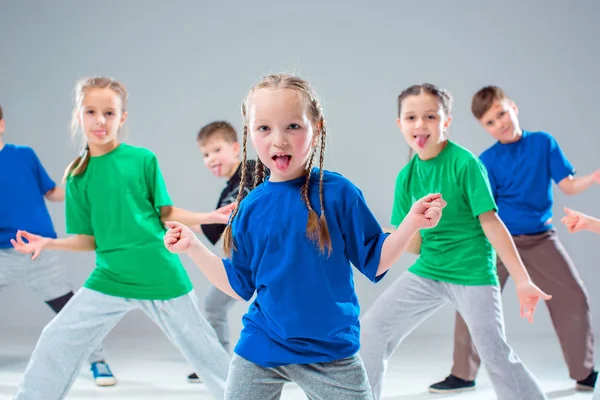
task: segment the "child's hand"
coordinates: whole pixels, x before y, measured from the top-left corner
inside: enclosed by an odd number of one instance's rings
[[[230,216],[237,203],[234,202],[226,206],[224,206],[210,213],[209,214],[213,223],[218,224],[227,224]]]
[[[430,194],[416,201],[411,208],[407,217],[412,217],[413,226],[419,229],[433,228],[438,224],[442,216],[442,210],[448,203],[443,199],[441,194]]]
[[[588,229],[588,226],[590,222],[590,217],[580,212],[572,210],[564,206],[564,210],[566,214],[561,220],[562,223],[565,224],[569,232],[573,233]]]
[[[169,228],[164,237],[164,244],[167,249],[173,253],[182,253],[187,251],[192,245],[194,240],[198,240],[190,228],[178,222],[172,222],[168,221],[164,224]]]
[[[593,172],[593,173],[595,180],[596,183],[600,184],[600,170],[597,170]]]
[[[516,285],[516,290],[521,308],[521,317],[528,318],[529,322],[533,322],[533,315],[538,302],[540,299],[548,301],[553,297],[547,294],[537,287],[534,283],[528,281],[523,283]]]
[[[19,230],[16,235],[16,239],[10,239],[11,243],[17,252],[28,254],[32,254],[31,260],[35,260],[39,255],[43,249],[47,241],[47,238],[24,231]],[[26,242],[22,239],[24,238],[28,241]]]

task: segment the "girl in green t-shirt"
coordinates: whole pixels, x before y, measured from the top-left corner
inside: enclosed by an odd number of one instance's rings
[[[466,321],[499,400],[537,400],[546,398],[532,374],[517,357],[506,341],[500,292],[495,270],[496,251],[507,266],[516,284],[522,315],[531,321],[539,299],[549,300],[550,296],[541,291],[531,280],[516,250],[511,237],[496,213],[496,205],[491,192],[485,169],[472,153],[448,139],[447,130],[451,122],[451,97],[446,91],[429,84],[411,86],[401,93],[398,99],[398,126],[409,146],[416,154],[398,174],[391,223],[396,226],[405,216],[414,200],[424,193],[441,193],[447,202],[442,219],[436,227],[416,234],[408,251],[421,255],[419,259],[378,298],[362,319],[361,351],[375,398],[380,399],[386,362],[403,339],[421,323],[446,303],[451,303]]]
[[[187,225],[210,223],[226,223],[233,205],[206,214],[194,213],[174,207],[168,193],[155,155],[147,149],[120,143],[117,136],[126,119],[126,88],[120,83],[104,76],[80,81],[76,89],[76,107],[73,114],[74,129],[81,128],[87,142],[84,152],[67,168],[65,209],[68,238],[52,239],[20,231],[12,242],[17,251],[33,255],[34,260],[42,250],[96,251],[96,266],[83,286],[53,320],[44,328],[26,369],[22,384],[14,399],[61,399],[66,396],[84,361],[103,339],[128,312],[139,308],[162,329],[190,363],[203,377],[209,390],[216,399],[223,399],[230,357],[218,341],[216,334],[202,314],[190,280],[178,257],[164,248],[163,239],[166,230],[162,221],[175,219]]]

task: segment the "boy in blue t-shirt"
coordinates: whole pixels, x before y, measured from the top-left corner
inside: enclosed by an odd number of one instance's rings
[[[13,247],[10,240],[16,237],[17,230],[26,230],[32,233],[53,238],[57,237],[45,200],[58,202],[64,200],[64,189],[56,186],[55,182],[50,178],[33,149],[29,147],[4,143],[5,120],[0,106],[0,194],[0,267],[0,290],[12,284],[21,283],[39,295],[54,312],[58,313],[67,303],[74,294],[65,269],[53,252],[42,253],[36,260],[32,261],[29,255],[18,253]],[[105,361],[102,348],[97,348],[89,358],[95,382],[98,386],[111,386],[116,384],[116,380]]]
[[[554,138],[546,132],[531,132],[520,129],[516,104],[498,87],[489,86],[477,91],[472,100],[472,112],[486,130],[497,142],[481,154],[480,158],[487,170],[492,191],[498,206],[500,217],[512,235],[520,256],[527,267],[531,277],[544,292],[552,293],[553,298],[546,303],[568,367],[570,377],[576,381],[576,390],[593,391],[598,373],[594,369],[593,335],[591,325],[591,315],[587,293],[574,264],[558,239],[555,228],[551,224],[553,200],[552,181],[567,195],[575,195],[600,182],[600,169],[583,177],[574,177],[575,171]],[[446,379],[431,386],[430,392],[448,392],[472,389],[475,385],[475,379],[480,363],[478,355],[463,319],[457,314],[455,332],[454,363],[451,374]],[[509,274],[502,262],[498,259],[497,272],[502,288],[506,282]]]

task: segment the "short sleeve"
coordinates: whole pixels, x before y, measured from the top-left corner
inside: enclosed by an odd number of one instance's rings
[[[488,179],[490,186],[490,190],[492,191],[492,195],[495,201],[497,198],[497,182],[493,172],[492,165],[492,163],[485,157],[481,156],[480,159],[481,163],[483,164],[486,169]]]
[[[154,153],[146,166],[146,177],[150,198],[157,212],[160,212],[160,208],[173,205],[172,201],[168,193],[158,161]]]
[[[565,178],[576,173],[573,166],[568,160],[560,147],[557,142],[552,136],[548,135],[550,142],[549,166],[552,179],[557,184]]]
[[[497,211],[497,206],[493,196],[486,168],[479,159],[474,158],[467,162],[463,169],[461,177],[467,200],[472,212],[473,217],[477,217],[482,214],[489,211]]]
[[[385,273],[377,276],[383,243],[389,234],[384,233],[380,225],[368,207],[360,191],[358,196],[341,221],[342,233],[345,245],[345,253],[351,263],[364,275],[373,282],[377,282],[383,278]]]
[[[390,221],[393,226],[398,227],[404,219],[410,210],[411,204],[408,194],[405,189],[404,181],[400,173],[396,181],[394,196],[393,206],[392,210],[391,221]]]
[[[66,227],[66,233],[71,234],[94,235],[92,227],[90,209],[89,203],[83,193],[79,189],[73,180],[78,178],[69,178],[66,185],[65,192],[65,205]]]
[[[235,249],[233,250],[230,258],[223,259],[223,263],[225,268],[230,285],[235,292],[245,301],[249,301],[252,297],[255,291],[255,287],[254,283],[253,274],[250,264],[250,260],[247,254],[247,245],[243,234],[240,230],[236,229],[240,212],[232,223]]]
[[[31,149],[31,153],[33,160],[34,167],[36,179],[40,192],[44,195],[49,191],[56,187],[56,183],[52,180],[43,166],[37,155],[33,149]]]

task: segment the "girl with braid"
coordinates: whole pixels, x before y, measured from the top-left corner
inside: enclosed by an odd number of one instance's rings
[[[175,222],[166,222],[169,229],[165,235],[165,246],[174,253],[187,253],[214,285],[234,298],[249,301],[256,293],[256,297],[243,318],[243,328],[232,359],[225,394],[226,399],[264,400],[279,399],[285,382],[293,381],[312,399],[372,399],[371,389],[359,353],[359,306],[354,288],[352,265],[373,282],[378,282],[403,253],[416,231],[437,226],[445,203],[440,194],[430,194],[416,202],[394,233],[385,233],[367,206],[361,191],[341,175],[323,169],[325,146],[327,132],[321,106],[311,86],[300,78],[287,75],[269,75],[251,89],[242,107],[244,120],[242,165],[246,166],[247,140],[249,136],[258,155],[254,186],[250,192],[240,189],[237,202],[223,237],[227,258],[223,260],[208,250],[186,226]],[[247,168],[242,169],[241,186],[246,183]],[[313,167],[316,158],[320,167]]]

